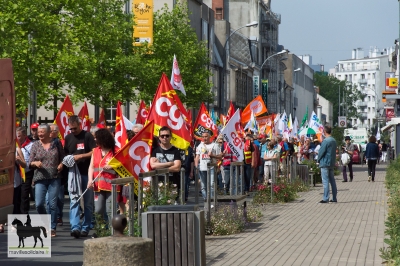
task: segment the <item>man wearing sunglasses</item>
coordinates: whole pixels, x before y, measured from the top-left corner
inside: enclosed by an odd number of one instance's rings
[[[71,173],[67,175],[71,184],[74,180],[79,180],[79,176],[80,174],[81,188],[83,192],[88,186],[88,170],[90,163],[92,151],[96,146],[96,143],[92,134],[81,129],[81,123],[78,116],[73,115],[69,117],[68,122],[71,133],[65,137],[65,141],[64,150],[66,155],[72,155],[73,159],[79,170],[79,175],[77,172],[73,172],[74,167],[70,167]],[[93,212],[94,198],[93,189],[89,189],[83,196],[84,206],[84,218],[81,224],[80,219],[80,215],[79,204],[75,204],[78,197],[77,194],[72,195],[70,190],[70,212],[71,236],[76,238],[83,237],[87,237],[90,230]]]
[[[152,154],[150,160],[150,165],[152,169],[159,169],[168,168],[170,172],[169,177],[169,182],[176,184],[179,191],[180,187],[180,180],[181,158],[180,153],[178,148],[177,148],[171,144],[171,140],[172,134],[170,128],[164,126],[159,129],[159,137],[160,145],[152,150]]]

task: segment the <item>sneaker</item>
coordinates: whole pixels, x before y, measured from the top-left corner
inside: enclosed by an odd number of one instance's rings
[[[322,200],[317,203],[320,203],[322,204],[323,203],[328,203],[328,201],[327,201]]]
[[[333,203],[337,203],[337,199],[336,201],[333,200],[329,200],[329,202]]]
[[[372,181],[371,180],[371,176],[368,177],[368,182]]]
[[[75,229],[76,230],[72,230],[71,232],[71,236],[78,239],[80,236],[80,231]]]
[[[349,182],[346,180],[342,180],[342,182]]]
[[[57,226],[63,226],[63,222],[62,218],[58,218],[57,221]]]
[[[84,231],[81,231],[80,233],[80,237],[88,237],[88,232]]]

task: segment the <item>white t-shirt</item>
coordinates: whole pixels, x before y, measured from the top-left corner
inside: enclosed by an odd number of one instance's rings
[[[199,155],[200,160],[199,161],[199,167],[200,171],[207,171],[207,164],[210,163],[217,161],[214,158],[212,161],[208,154],[211,151],[213,155],[218,155],[221,153],[221,149],[219,145],[216,143],[204,144],[203,142],[197,147],[196,151],[196,155]]]
[[[271,149],[273,150],[267,150],[265,151],[265,155],[268,157],[273,157],[274,155],[278,153],[279,152],[275,149]],[[272,165],[272,162],[274,161],[270,160],[266,160],[265,163],[265,165]]]

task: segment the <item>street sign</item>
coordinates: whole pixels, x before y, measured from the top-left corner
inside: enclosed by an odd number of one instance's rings
[[[347,127],[347,121],[346,116],[339,116],[338,119],[338,123],[339,127],[343,127],[341,128]]]
[[[259,94],[259,76],[253,76],[253,98],[257,97]]]

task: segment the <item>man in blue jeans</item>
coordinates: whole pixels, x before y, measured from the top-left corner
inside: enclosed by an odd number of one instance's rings
[[[72,155],[78,167],[81,178],[81,187],[84,191],[88,186],[88,170],[93,149],[96,147],[96,143],[92,134],[81,129],[81,123],[78,116],[74,115],[69,118],[68,122],[71,133],[65,137],[65,141],[64,150],[66,155]],[[81,225],[80,220],[80,206],[79,202],[76,202],[77,198],[72,196],[70,192],[70,212],[71,236],[76,238],[83,237],[87,237],[89,232],[93,214],[94,196],[93,189],[89,189],[83,196],[84,206],[84,217]]]
[[[336,158],[336,141],[331,135],[332,130],[330,126],[325,126],[324,129],[326,138],[322,141],[321,147],[319,151],[318,158],[319,167],[321,168],[322,181],[324,189],[323,199],[319,203],[337,202],[337,190],[336,183],[334,177],[334,170]],[[329,200],[329,183],[332,188],[332,198],[333,199]]]

